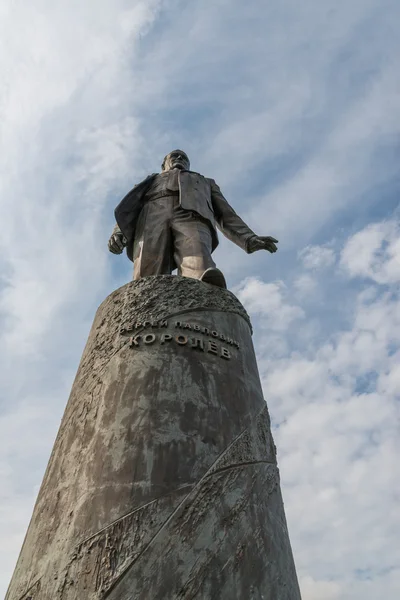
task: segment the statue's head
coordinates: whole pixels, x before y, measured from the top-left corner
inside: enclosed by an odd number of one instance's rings
[[[166,155],[163,161],[162,166],[162,171],[167,171],[171,169],[176,168],[183,170],[190,170],[190,163],[189,159],[187,155],[184,151],[178,149],[173,151]]]

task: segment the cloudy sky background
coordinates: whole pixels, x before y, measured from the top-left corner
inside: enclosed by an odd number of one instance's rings
[[[35,1],[3,0],[0,6],[0,219],[3,224],[0,241],[0,592],[6,591],[96,307],[106,295],[131,278],[131,262],[107,253],[106,245],[113,222],[113,207],[132,185],[159,168],[163,155],[180,146],[190,155],[193,169],[215,178],[229,201],[256,232],[278,237],[281,250],[274,256],[260,253],[249,256],[224,240],[214,257],[252,316],[260,371],[274,425],[287,518],[304,600],[394,600],[400,597],[400,471],[399,467],[400,325],[400,217],[399,206],[400,60],[400,6],[397,0],[254,0],[248,3],[237,0],[85,0]]]

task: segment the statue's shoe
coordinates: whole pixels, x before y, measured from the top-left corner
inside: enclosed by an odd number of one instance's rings
[[[227,289],[226,281],[224,276],[222,272],[217,268],[208,268],[202,275],[200,278],[201,281],[214,285],[221,288]]]

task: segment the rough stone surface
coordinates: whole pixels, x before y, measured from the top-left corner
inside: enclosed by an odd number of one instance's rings
[[[300,597],[281,498],[275,448],[270,431],[268,411],[262,394],[247,314],[233,294],[195,280],[164,276],[134,281],[111,294],[98,309],[38,497],[27,535],[7,595],[6,600],[89,600],[234,599],[296,600]]]

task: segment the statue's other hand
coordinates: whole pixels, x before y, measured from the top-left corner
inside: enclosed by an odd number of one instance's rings
[[[278,249],[276,245],[278,242],[278,240],[270,236],[257,236],[257,235],[249,239],[248,246],[248,252],[252,253],[259,250],[266,250],[271,253],[275,253]]]
[[[123,250],[126,245],[127,241],[122,232],[117,232],[112,234],[108,242],[108,247],[109,251],[115,254],[120,254],[124,251]]]

